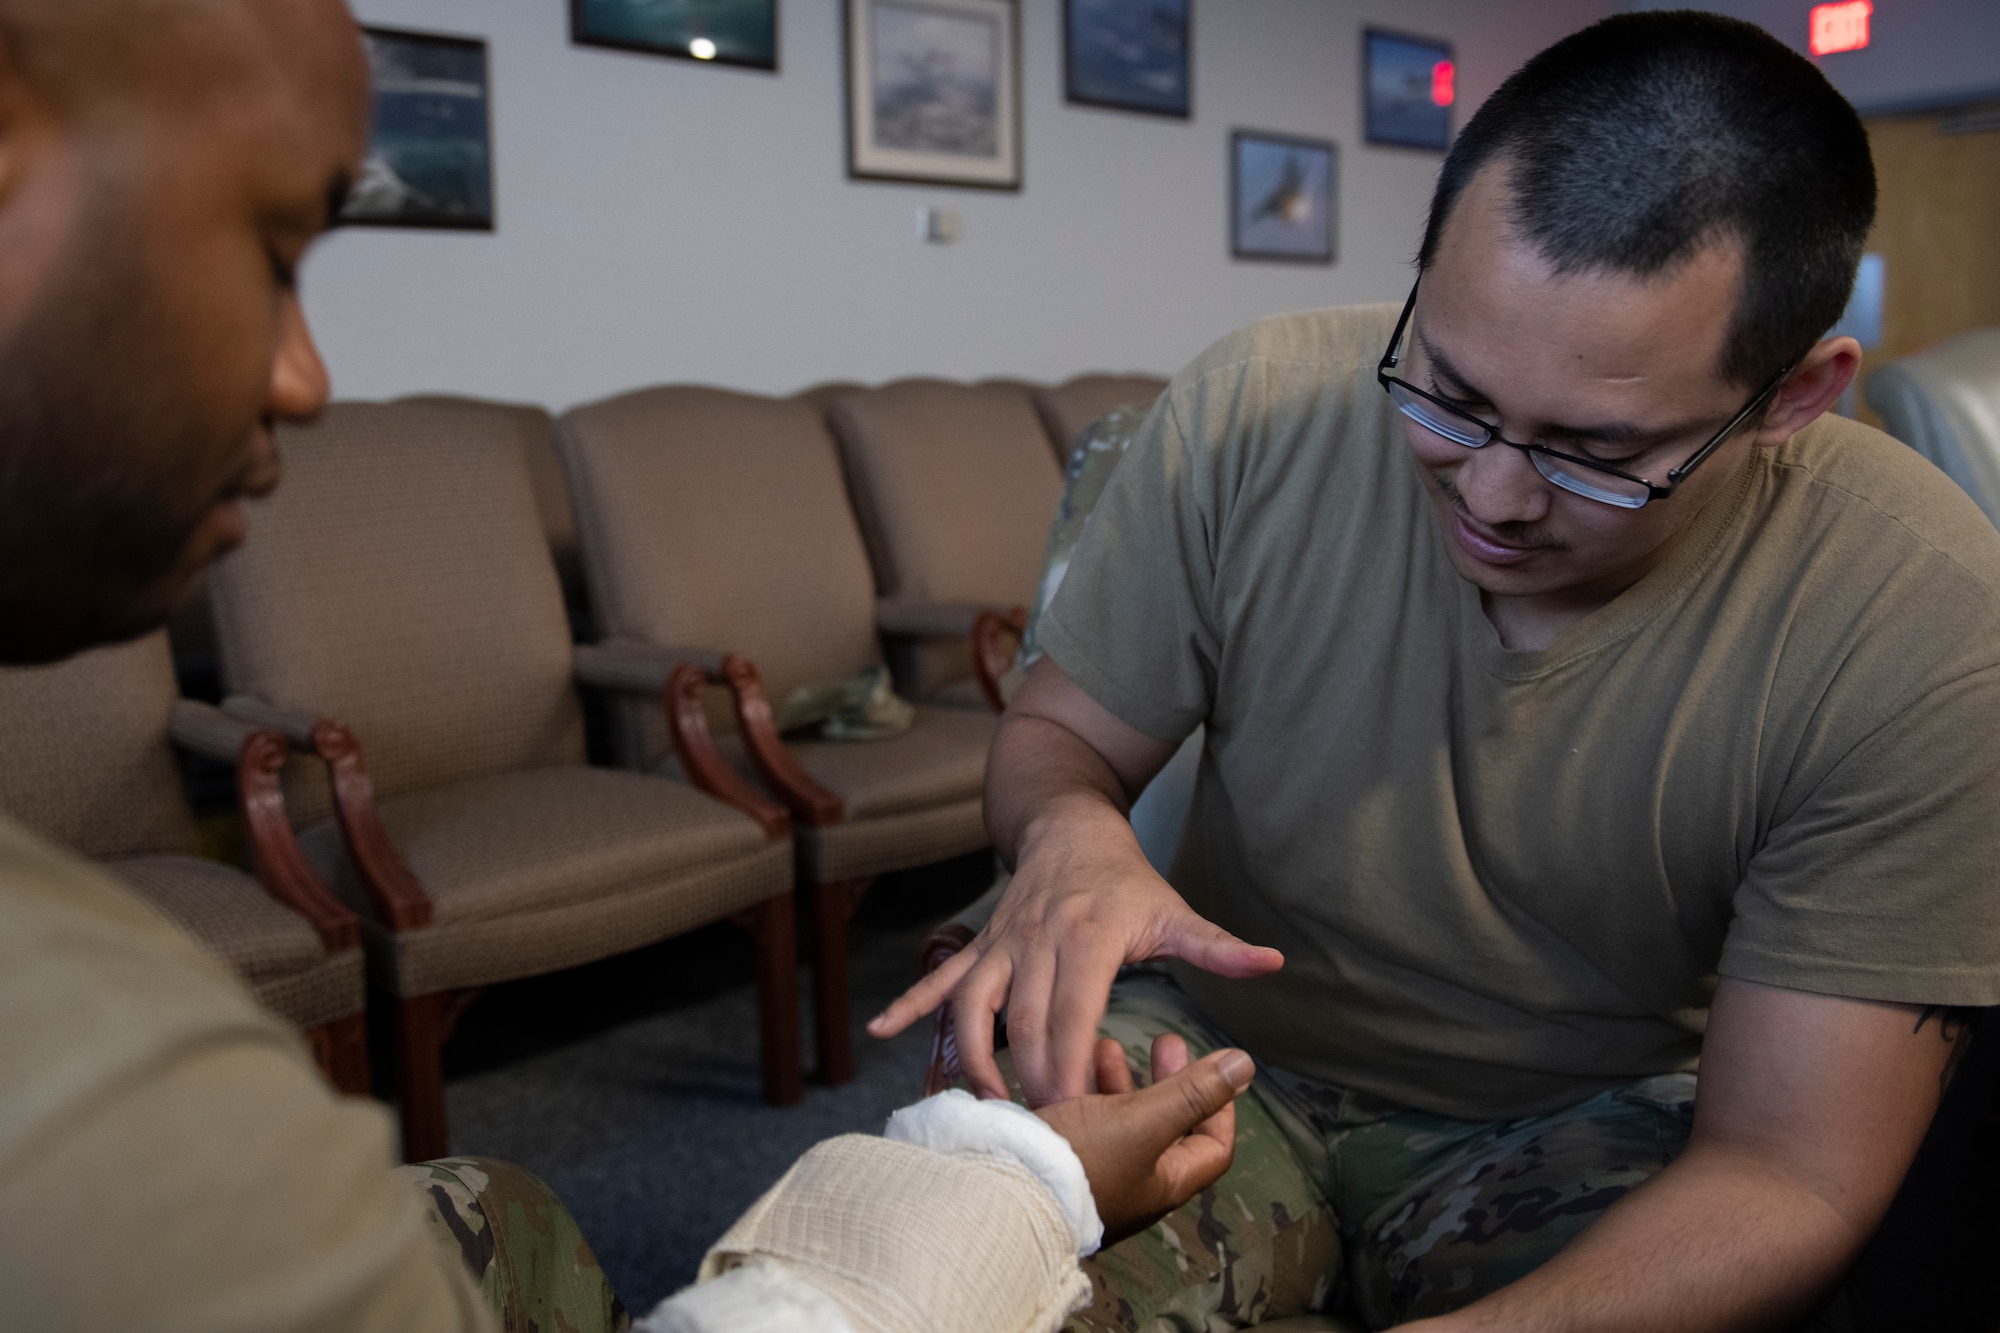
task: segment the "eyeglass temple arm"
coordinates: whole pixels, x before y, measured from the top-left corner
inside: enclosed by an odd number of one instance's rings
[[[1670,487],[1677,484],[1707,457],[1735,434],[1745,421],[1764,408],[1796,367],[1798,363],[1794,362],[1784,368],[1700,450],[1679,466],[1669,471],[1667,478]]]

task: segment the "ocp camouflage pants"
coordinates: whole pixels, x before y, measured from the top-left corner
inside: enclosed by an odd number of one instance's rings
[[[430,1207],[429,1222],[438,1242],[460,1256],[506,1333],[626,1333],[631,1319],[613,1292],[573,1217],[547,1184],[525,1169],[497,1159],[456,1157],[398,1167],[395,1171],[421,1193]]]
[[[1251,1090],[1238,1101],[1235,1163],[1219,1182],[1155,1226],[1087,1260],[1094,1300],[1067,1325],[1075,1333],[1210,1333],[1309,1312],[1348,1312],[1374,1329],[1450,1311],[1518,1278],[1544,1262],[1620,1197],[1673,1160],[1685,1144],[1692,1117],[1694,1075],[1665,1075],[1612,1089],[1561,1111],[1521,1120],[1470,1123],[1430,1114],[1262,1068]],[[1149,977],[1119,983],[1102,1029],[1122,1044],[1135,1068],[1144,1069],[1152,1037],[1167,1030],[1183,1035],[1196,1058],[1229,1042],[1197,1019],[1172,983]]]

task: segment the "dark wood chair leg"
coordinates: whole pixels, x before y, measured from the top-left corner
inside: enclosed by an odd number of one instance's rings
[[[365,1096],[370,1092],[370,1070],[367,1043],[366,1014],[357,1014],[309,1029],[307,1035],[322,1073],[336,1090],[346,1095]]]
[[[854,1066],[849,977],[849,922],[872,878],[861,878],[812,884],[815,1034],[819,1077],[829,1085],[840,1085],[854,1078]]]
[[[770,1105],[781,1106],[795,1105],[803,1099],[803,1078],[798,1006],[795,916],[792,895],[787,891],[734,918],[752,937],[755,948],[763,1099]]]
[[[441,1059],[441,1051],[452,1017],[454,993],[443,992],[399,999],[396,1015],[400,1108],[404,1160],[411,1162],[431,1160],[448,1155],[448,1134]]]

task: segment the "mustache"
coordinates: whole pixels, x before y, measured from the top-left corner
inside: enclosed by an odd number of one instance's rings
[[[1567,544],[1535,523],[1512,521],[1495,524],[1486,523],[1475,518],[1462,494],[1449,479],[1433,473],[1433,479],[1440,491],[1458,514],[1474,524],[1491,532],[1503,543],[1520,548],[1558,550],[1566,548]]]

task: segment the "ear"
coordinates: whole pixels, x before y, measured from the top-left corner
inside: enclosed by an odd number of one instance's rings
[[[1843,336],[1822,341],[1809,351],[1779,388],[1764,413],[1763,421],[1751,439],[1755,446],[1768,448],[1779,445],[1831,408],[1857,376],[1862,354],[1858,341],[1851,337]]]

